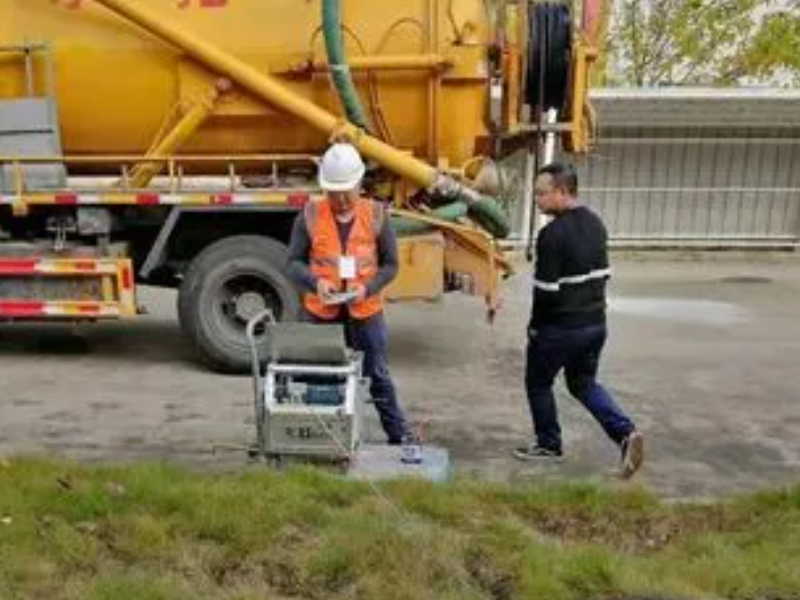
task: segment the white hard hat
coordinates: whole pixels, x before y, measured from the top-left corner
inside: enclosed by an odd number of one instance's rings
[[[336,143],[331,146],[323,156],[319,170],[319,185],[323,190],[332,191],[347,191],[355,189],[361,181],[365,172],[365,166],[358,152],[352,145],[345,143]]]

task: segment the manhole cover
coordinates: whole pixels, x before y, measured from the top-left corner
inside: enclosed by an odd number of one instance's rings
[[[733,276],[724,278],[721,281],[725,283],[750,284],[767,284],[772,282],[772,279],[766,277],[758,276]]]

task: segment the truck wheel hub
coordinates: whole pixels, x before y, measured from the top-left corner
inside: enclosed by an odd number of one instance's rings
[[[267,307],[267,303],[262,295],[254,291],[250,291],[240,294],[235,301],[235,311],[238,318],[246,322],[251,319]]]

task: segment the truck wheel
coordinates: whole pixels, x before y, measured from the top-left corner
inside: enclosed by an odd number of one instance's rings
[[[300,312],[299,296],[296,288],[283,272],[288,258],[285,246],[274,240],[256,235],[241,235],[222,239],[203,250],[191,263],[184,277],[178,296],[178,312],[181,325],[206,363],[216,370],[228,373],[250,372],[250,347],[244,331],[248,320],[265,308],[271,308],[277,320],[295,320]],[[259,353],[263,358],[267,339],[262,339],[259,345]]]

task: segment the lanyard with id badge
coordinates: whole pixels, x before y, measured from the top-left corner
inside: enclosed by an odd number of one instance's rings
[[[354,256],[341,256],[339,259],[339,278],[344,281],[355,279],[356,275],[356,261]]]
[[[338,271],[340,280],[345,281],[356,279],[356,259],[352,256],[341,256],[338,260]],[[347,303],[355,299],[359,294],[354,291],[347,291],[330,295],[326,299],[326,304],[342,304]]]

